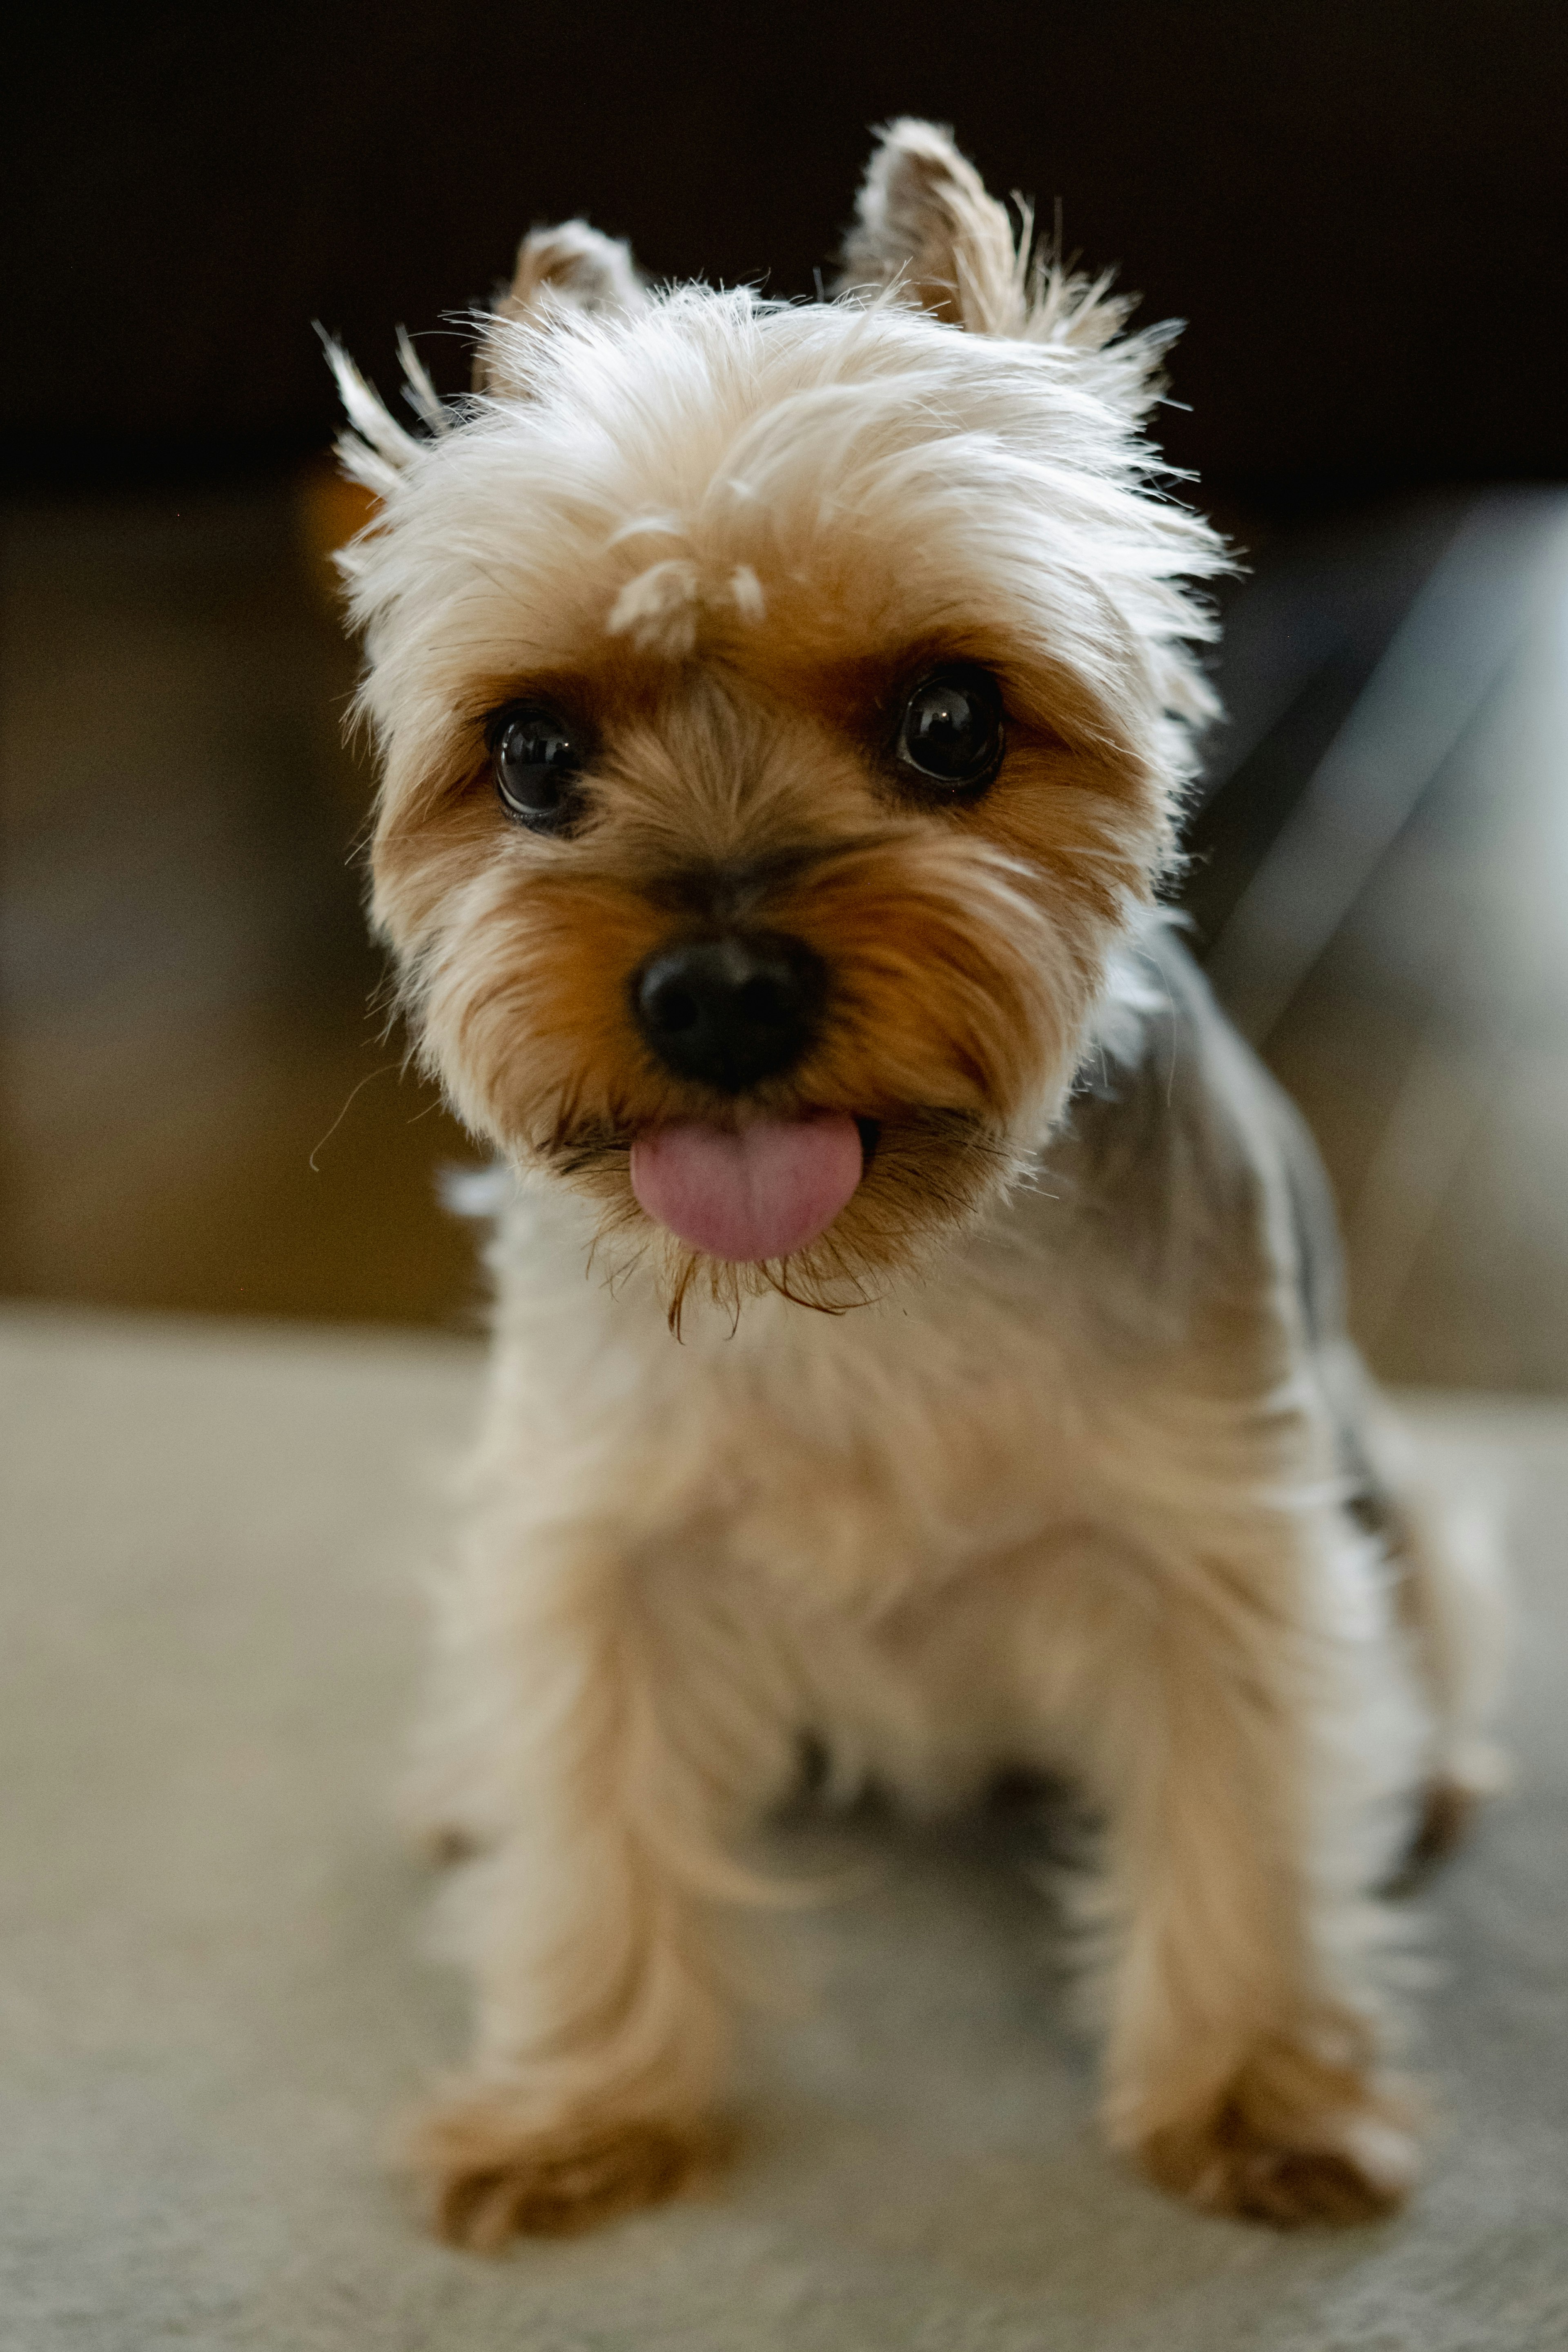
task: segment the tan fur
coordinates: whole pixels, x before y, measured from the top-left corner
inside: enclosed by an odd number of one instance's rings
[[[1209,694],[1189,648],[1209,624],[1182,583],[1223,564],[1207,529],[1158,494],[1138,434],[1167,337],[1124,335],[1124,305],[1030,253],[944,133],[902,123],[873,161],[839,301],[799,310],[696,289],[645,298],[625,255],[580,226],[535,234],[482,340],[482,396],[414,439],[340,360],[352,470],[383,502],[346,564],[370,653],[362,703],[382,756],[373,896],[420,1051],[470,1127],[498,1149],[496,1365],[463,1547],[445,1592],[422,1811],[431,1838],[462,1855],[449,1925],[479,1996],[474,2064],[419,2143],[440,2228],[471,2244],[575,2226],[671,2190],[711,2142],[747,1957],[732,1928],[771,1893],[737,1851],[793,1786],[803,1737],[826,1748],[834,1795],[877,1781],[921,1810],[971,1802],[999,1770],[1073,1771],[1108,1823],[1092,1972],[1106,2031],[1105,2130],[1157,2179],[1210,2207],[1283,2221],[1386,2210],[1410,2179],[1411,2126],[1378,2069],[1377,1907],[1422,1781],[1482,1786],[1493,1580],[1390,1497],[1400,1478],[1322,1291],[1301,1136],[1155,914]],[[825,1111],[876,1123],[876,1149],[855,1196],[818,1241],[778,1263],[731,1265],[693,1253],[642,1213],[628,1174],[635,1138],[681,1118],[727,1125]],[[789,1075],[723,1098],[654,1062],[632,1015],[632,976],[664,943],[724,922],[788,932],[822,960],[829,989],[814,1044]],[[948,803],[910,790],[889,749],[904,696],[934,665],[981,663],[1001,682],[1007,752],[988,791]],[[524,830],[497,803],[486,719],[520,697],[549,701],[592,743],[580,824],[560,837]]]
[[[476,2101],[441,2111],[415,2134],[409,2153],[413,2168],[432,2183],[432,2221],[437,2234],[452,2242],[493,2253],[517,2234],[572,2236],[627,2210],[667,2199],[723,2158],[726,2137],[710,2127],[681,2131],[662,2121],[611,2120],[596,2134],[580,2120],[554,2144],[546,2135],[530,2135],[528,2165],[517,2162],[518,2121],[498,2092],[486,2105]]]
[[[528,234],[519,247],[512,284],[496,300],[491,318],[545,331],[561,310],[574,310],[589,314],[635,315],[646,299],[626,245],[607,238],[579,220]],[[505,349],[488,327],[480,335],[474,361],[474,386],[478,393],[507,388]]]
[[[1369,2104],[1361,2065],[1328,2061],[1296,2044],[1258,2046],[1218,2099],[1195,2117],[1155,2129],[1142,2145],[1145,2166],[1155,2181],[1214,2211],[1289,2226],[1313,2221],[1360,2222],[1396,2210],[1411,2187],[1410,2109],[1389,2095]]]

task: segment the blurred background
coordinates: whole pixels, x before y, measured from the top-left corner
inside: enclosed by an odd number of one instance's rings
[[[390,391],[400,321],[445,390],[466,380],[458,310],[488,295],[528,225],[580,213],[632,242],[646,269],[808,294],[842,232],[873,123],[907,110],[950,121],[997,191],[1024,190],[1089,265],[1115,265],[1149,318],[1185,318],[1162,437],[1245,559],[1217,669],[1231,717],[1214,737],[1186,900],[1216,985],[1314,1124],[1345,1214],[1358,1331],[1380,1370],[1401,1381],[1544,1391],[1568,1389],[1568,15],[1557,0],[1154,5],[1111,0],[821,7],[341,5],[34,10],[8,38],[4,546],[0,1295],[141,1307],[466,1327],[476,1312],[471,1237],[437,1206],[435,1173],[472,1152],[382,1034],[356,862],[370,779],[341,731],[355,665],[339,630],[329,551],[352,520],[324,456],[335,425],[316,320]]]

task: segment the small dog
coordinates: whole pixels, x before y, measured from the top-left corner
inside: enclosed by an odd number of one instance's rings
[[[1126,332],[1127,303],[1032,249],[943,131],[902,121],[874,152],[834,298],[798,306],[697,286],[649,293],[625,250],[577,222],[527,237],[513,286],[480,325],[474,398],[446,407],[403,344],[420,436],[400,426],[339,352],[349,470],[382,504],[344,562],[369,652],[361,698],[382,760],[372,903],[421,1054],[467,1126],[503,1153],[494,1365],[465,1549],[449,1582],[431,1827],[468,1856],[458,1916],[479,2000],[474,2063],[421,2138],[440,2228],[472,2245],[570,2229],[670,2192],[713,2144],[737,1982],[727,1925],[758,1893],[745,1837],[796,1786],[809,1741],[841,1793],[875,1783],[923,1811],[967,1804],[1004,1770],[1071,1774],[1104,1822],[1105,2131],[1158,2182],[1213,2210],[1286,2222],[1385,2212],[1412,2180],[1414,2126],[1378,2064],[1377,1895],[1420,1820],[1429,1846],[1488,1783],[1499,1601],[1482,1559],[1426,1523],[1404,1489],[1341,1322],[1332,1212],[1301,1124],[1218,1013],[1157,904],[1211,694],[1190,648],[1212,625],[1192,590],[1228,562],[1210,528],[1166,497],[1143,430],[1171,331]]]

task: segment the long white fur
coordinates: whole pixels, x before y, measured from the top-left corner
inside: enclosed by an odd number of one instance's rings
[[[1088,961],[1060,972],[1068,1044],[1026,1113],[1009,1191],[927,1272],[849,1316],[813,1316],[772,1295],[691,1322],[675,1346],[650,1270],[591,1275],[597,1212],[538,1167],[513,1171],[497,1234],[495,1367],[462,1555],[447,1587],[424,1800],[432,1820],[479,1849],[454,1900],[480,2005],[472,2080],[448,2107],[433,2163],[523,2210],[528,2166],[616,2125],[695,2126],[720,2097],[734,1976],[724,1917],[758,1895],[737,1846],[791,1783],[803,1729],[826,1742],[839,1790],[878,1780],[922,1809],[971,1801],[999,1765],[1073,1770],[1109,1814],[1106,2126],[1129,2148],[1213,2126],[1178,2186],[1247,2209],[1221,2119],[1242,2102],[1246,2163],[1332,2158],[1375,2202],[1408,2178],[1410,2140],[1375,2079],[1377,1882],[1424,1779],[1479,1779],[1480,1682],[1465,1663],[1491,1609],[1487,1580],[1449,1571],[1437,1538],[1391,1568],[1386,1539],[1351,1524],[1328,1348],[1306,1325],[1285,1141],[1269,1087],[1157,929],[1129,903]],[[808,577],[846,537],[874,537],[903,594],[956,625],[981,610],[1080,692],[1094,726],[1149,778],[1159,813],[1138,853],[1151,880],[1166,866],[1208,688],[1191,653],[1211,624],[1188,590],[1226,561],[1207,527],[1165,497],[1140,428],[1165,337],[1124,338],[1121,305],[1007,246],[981,338],[906,307],[888,218],[898,170],[936,174],[977,254],[1002,251],[983,191],[939,133],[896,125],[862,209],[869,294],[811,309],[689,287],[643,300],[626,265],[587,255],[614,299],[581,310],[527,289],[486,331],[484,392],[439,417],[416,375],[428,438],[406,434],[339,353],[350,469],[384,502],[345,564],[370,655],[361,702],[383,752],[385,807],[414,806],[487,672],[550,670],[595,633],[688,657],[706,610],[765,629],[772,580]],[[1096,1223],[1093,1150],[1062,1109],[1073,1071],[1134,1072],[1175,991],[1187,1139],[1147,1194]],[[1199,1263],[1269,1338],[1262,1382],[1239,1387],[1213,1339],[1171,1349]],[[414,1018],[467,932],[455,908],[402,946]],[[980,263],[958,254],[955,299],[981,299]],[[444,1080],[470,1114],[455,1048],[436,1046]],[[1414,1635],[1399,1575],[1428,1596]]]

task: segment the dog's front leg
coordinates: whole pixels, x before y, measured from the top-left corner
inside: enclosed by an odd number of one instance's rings
[[[728,2039],[719,1915],[724,1896],[746,1890],[723,1841],[777,1769],[786,1739],[769,1739],[766,1702],[746,1712],[745,1754],[734,1754],[735,1713],[715,1725],[711,1693],[732,1704],[746,1683],[756,1641],[680,1575],[680,1563],[639,1558],[602,1533],[531,1538],[525,1570],[489,1559],[469,1582],[467,1655],[486,1654],[486,1812],[497,1839],[453,1888],[455,1941],[476,1977],[478,2027],[472,2069],[427,2116],[413,2148],[443,2235],[493,2249],[516,2231],[562,2234],[671,2193],[717,2142],[712,2114]]]
[[[1103,1667],[1104,1705],[1092,1738],[1111,1812],[1113,1883],[1124,1936],[1112,1979],[1106,2111],[1110,2134],[1157,2182],[1213,2210],[1278,2222],[1364,2220],[1398,2206],[1411,2184],[1414,2147],[1407,2115],[1376,2073],[1371,2015],[1343,1947],[1355,1939],[1358,1895],[1331,1851],[1354,1838],[1356,1791],[1335,1784],[1346,1748],[1376,1741],[1376,1723],[1356,1716],[1364,1646],[1352,1633],[1308,1626],[1276,1597],[1298,1582],[1288,1556],[1312,1550],[1312,1533],[1284,1523],[1261,1529],[1249,1558],[1192,1557],[1123,1622]]]

